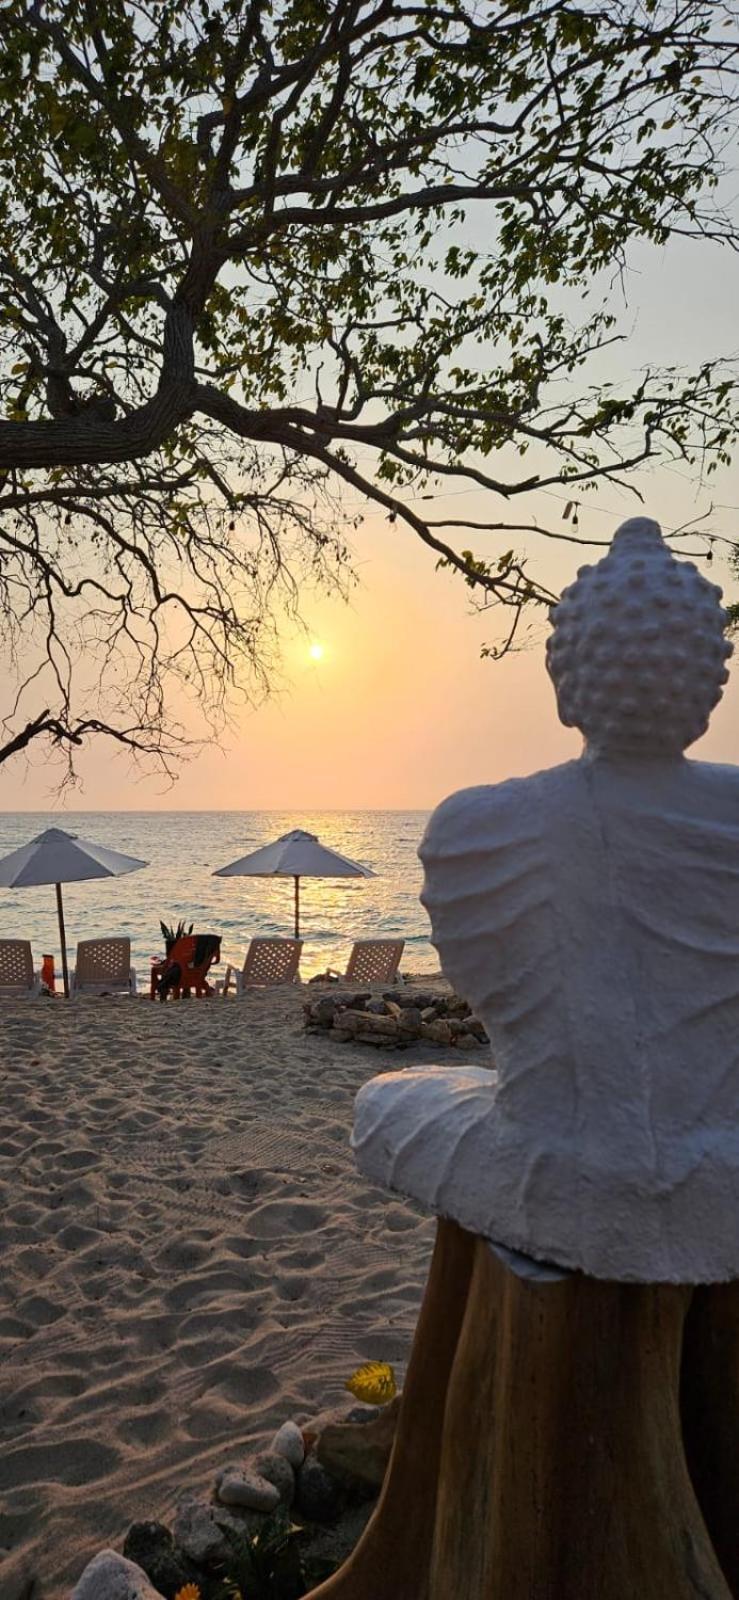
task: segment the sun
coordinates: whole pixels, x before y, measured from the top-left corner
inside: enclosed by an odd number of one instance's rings
[[[323,659],[324,655],[324,646],[317,642],[310,644],[309,655],[312,660],[317,662]]]

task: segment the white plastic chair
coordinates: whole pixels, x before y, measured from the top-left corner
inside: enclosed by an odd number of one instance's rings
[[[131,966],[131,942],[129,937],[103,938],[81,941],[77,945],[76,965],[71,978],[71,994],[93,994],[128,993],[133,994],[137,993],[136,972]]]
[[[299,982],[299,964],[304,941],[297,939],[260,937],[251,939],[241,971],[231,965],[227,966],[221,991],[225,996],[233,979],[236,996],[243,995],[248,988],[286,984]]]
[[[394,984],[400,981],[398,969],[405,945],[405,940],[359,940],[354,942],[344,974],[329,969],[330,975],[346,981],[364,985]]]
[[[0,998],[35,998],[41,994],[41,982],[40,973],[35,972],[30,941],[24,940],[0,940]]]

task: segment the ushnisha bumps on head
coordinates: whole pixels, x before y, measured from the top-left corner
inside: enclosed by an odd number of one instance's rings
[[[691,561],[677,561],[664,543],[657,523],[640,517],[621,525],[606,557],[594,566],[583,566],[550,614],[553,626],[546,650],[547,667],[556,691],[559,714],[564,725],[578,727],[593,750],[651,749],[679,753],[705,733],[710,714],[720,698],[729,675],[725,664],[734,648],[724,635],[728,614],[720,603],[723,590],[703,577]]]

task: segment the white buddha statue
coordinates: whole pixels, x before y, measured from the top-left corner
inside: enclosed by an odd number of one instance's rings
[[[466,790],[445,801],[432,817],[420,850],[426,873],[423,897],[445,974],[486,1023],[496,1072],[484,1067],[428,1067],[390,1074],[368,1084],[358,1096],[354,1141],[359,1166],[369,1177],[427,1203],[437,1213],[510,1248],[606,1279],[709,1283],[739,1277],[739,769],[685,759],[684,750],[704,732],[728,675],[722,591],[668,551],[655,522],[635,518],[618,529],[606,559],[581,570],[554,610],[546,658],[563,723],[581,728],[585,741],[582,757],[527,778]]]

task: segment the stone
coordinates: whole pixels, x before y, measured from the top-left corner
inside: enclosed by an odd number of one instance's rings
[[[342,1482],[363,1484],[377,1491],[383,1482],[393,1443],[400,1404],[400,1396],[396,1396],[390,1404],[380,1409],[378,1416],[367,1422],[353,1422],[345,1421],[325,1426],[321,1431],[316,1446],[315,1454],[321,1465]]]
[[[293,1468],[297,1469],[302,1463],[305,1454],[305,1450],[302,1432],[296,1423],[287,1420],[277,1431],[270,1446],[270,1451],[284,1456]]]
[[[217,1497],[224,1505],[244,1507],[250,1510],[268,1513],[274,1511],[280,1503],[281,1496],[278,1488],[259,1474],[255,1469],[246,1466],[231,1469],[223,1473],[217,1486]]]
[[[314,1587],[340,1568],[356,1547],[369,1519],[374,1512],[374,1504],[366,1499],[361,1502],[344,1506],[338,1519],[320,1524],[316,1519],[309,1531],[309,1536],[301,1543],[303,1564],[311,1595]]]
[[[347,1422],[364,1424],[375,1420],[382,1414],[382,1407],[360,1403],[351,1407],[343,1417],[335,1419]]]
[[[144,1571],[135,1564],[111,1549],[104,1549],[89,1562],[72,1592],[71,1600],[163,1600],[161,1593],[153,1587]]]
[[[387,1006],[385,1001],[380,998],[372,998],[366,1002],[365,1008],[367,1012],[379,1015],[387,1015]]]
[[[311,1419],[309,1426],[313,1438],[312,1451],[314,1451],[318,1438],[325,1427],[344,1422],[348,1419],[348,1401],[341,1405],[334,1405],[326,1408]]]
[[[420,1035],[422,1026],[422,1012],[418,1007],[412,1006],[407,1006],[402,1011],[398,1021],[398,1027],[400,1031],[407,1034]]]
[[[252,1538],[263,1530],[265,1522],[265,1512],[235,1505],[227,1506],[214,1499],[213,1506],[214,1514],[218,1527],[227,1535],[230,1531],[242,1538]]]
[[[253,1468],[258,1475],[278,1490],[280,1502],[288,1508],[292,1505],[295,1495],[295,1472],[285,1456],[273,1450],[259,1455],[254,1459]]]
[[[439,997],[432,993],[422,992],[415,989],[411,990],[405,989],[406,988],[384,992],[382,997],[386,1002],[392,1001],[399,1005],[401,1009],[414,1008],[423,1009],[428,1006],[436,1004]]]
[[[371,1012],[367,1009],[360,1011],[347,1009],[336,1015],[334,1027],[341,1030],[352,1032],[358,1035],[365,1033],[372,1035],[379,1035],[384,1038],[397,1036],[398,1024],[392,1016]]]
[[[130,1527],[123,1545],[123,1555],[143,1570],[154,1587],[166,1596],[174,1594],[188,1583],[197,1582],[198,1568],[175,1544],[171,1533],[167,1527],[157,1522],[136,1522]]]
[[[315,1456],[308,1456],[298,1472],[296,1478],[296,1494],[295,1509],[308,1520],[319,1523],[331,1523],[341,1514],[346,1498],[345,1490],[336,1478],[331,1475]]]
[[[329,996],[321,997],[328,1000],[336,1011],[348,1007],[352,1009],[364,1009],[368,1001],[373,998],[371,991],[353,992],[355,991],[335,991]],[[320,1001],[313,1004],[320,1004]]]
[[[320,1025],[328,1028],[332,1025],[338,1002],[332,997],[324,996],[310,1008],[312,1018]]]
[[[220,1563],[229,1554],[229,1544],[217,1522],[218,1513],[216,1508],[189,1491],[185,1491],[178,1500],[173,1527],[174,1541],[195,1563],[208,1566]]]
[[[582,756],[529,777],[464,791],[445,801],[431,817],[420,852],[425,872],[423,896],[444,972],[484,1024],[499,1073],[477,1066],[416,1068],[372,1081],[358,1095],[353,1141],[358,1164],[368,1178],[414,1198],[467,1230],[529,1255],[606,1280],[681,1284],[718,1283],[739,1278],[739,961],[739,768],[685,759],[683,751],[705,731],[728,674],[727,612],[720,606],[720,590],[667,548],[656,523],[639,517],[621,525],[604,560],[581,571],[553,610],[547,661],[561,720],[585,735]]]
[[[431,1022],[423,1022],[422,1027],[422,1034],[423,1038],[444,1046],[450,1045],[454,1040],[449,1022],[444,1019],[437,1019]]]

